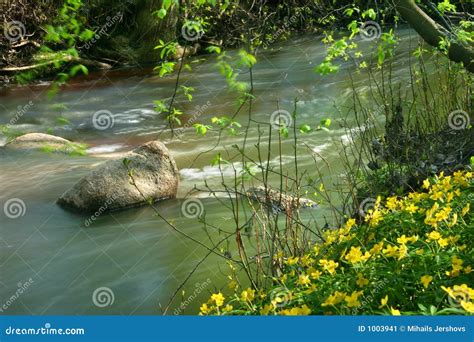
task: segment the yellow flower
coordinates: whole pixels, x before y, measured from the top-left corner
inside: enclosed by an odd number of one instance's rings
[[[311,284],[311,286],[307,288],[307,289],[303,291],[303,293],[308,294],[310,294],[314,292],[317,288],[318,287],[314,284]]]
[[[363,287],[367,285],[369,282],[369,280],[363,277],[364,276],[360,273],[357,274],[358,278],[356,282],[356,283],[359,287]]]
[[[445,238],[441,238],[437,240],[437,242],[441,248],[444,248],[449,245],[449,240]]]
[[[303,305],[302,307],[297,307],[289,309],[281,310],[279,313],[279,314],[284,315],[296,316],[303,315],[308,315],[311,313],[311,309],[309,309],[307,305]]]
[[[385,297],[381,299],[381,306],[380,304],[379,308],[382,308],[387,305],[388,301],[388,295],[385,296]]]
[[[213,301],[216,303],[216,307],[219,307],[223,305],[225,298],[221,293],[220,292],[216,294],[212,294],[211,299]]]
[[[344,300],[346,301],[348,307],[356,307],[361,305],[360,301],[358,300],[359,298],[363,293],[362,291],[355,291],[349,296],[345,296]]]
[[[433,279],[433,277],[429,275],[425,275],[421,277],[421,282],[425,288],[429,288],[428,287],[430,283]]]
[[[386,208],[387,208],[391,210],[395,210],[397,208],[398,202],[396,195],[391,197],[387,198],[386,205],[385,204]]]
[[[403,244],[399,246],[398,251],[398,260],[400,260],[405,257],[406,257],[408,253],[408,249],[406,245]]]
[[[352,246],[350,251],[344,258],[350,262],[354,264],[360,262],[365,262],[369,257],[370,259],[370,254],[369,252],[365,252],[365,254],[362,254],[361,249],[361,247],[354,247]]]
[[[473,302],[461,301],[461,303],[460,303],[464,310],[470,313],[474,313],[474,304]]]
[[[352,219],[347,220],[345,224],[345,228],[348,229],[352,228],[356,223],[356,220],[354,218],[350,218]]]
[[[409,204],[409,205],[405,207],[405,210],[411,214],[413,214],[417,212],[419,208],[420,207],[418,207],[412,203]]]
[[[233,310],[233,306],[229,304],[227,304],[223,309],[224,312],[229,312]]]
[[[409,240],[408,239],[404,233],[401,237],[397,238],[397,242],[400,244],[404,244],[408,243]]]
[[[464,216],[469,212],[470,208],[470,203],[467,203],[465,207],[462,208],[461,212],[461,216]]]
[[[458,256],[453,256],[451,259],[452,264],[457,266],[461,266],[463,264],[463,260],[457,257]]]
[[[313,252],[316,256],[318,255],[320,251],[320,247],[317,245],[316,244],[313,248]]]
[[[325,302],[320,305],[323,307],[328,306],[332,306],[336,305],[342,301],[346,296],[347,295],[343,292],[335,291],[334,294],[330,295],[325,301]]]
[[[207,314],[211,312],[211,309],[209,308],[207,304],[202,304],[200,308],[200,313],[203,314]]]
[[[433,193],[430,197],[430,199],[431,199],[435,201],[439,200],[443,198],[443,192],[441,191],[437,191]]]
[[[449,192],[446,197],[446,199],[447,203],[451,202],[454,197],[454,193],[453,192]]]
[[[433,231],[431,232],[427,235],[429,240],[433,240],[433,241],[437,240],[441,238],[441,234],[437,231]]]
[[[430,185],[430,181],[427,179],[426,178],[423,182],[423,188],[425,189],[429,189]]]
[[[400,316],[401,314],[399,310],[397,309],[393,309],[395,308],[391,307],[391,314],[394,316]]]
[[[458,218],[458,217],[457,213],[454,213],[451,221],[448,225],[448,227],[454,227],[452,226],[456,225]]]
[[[313,267],[312,269],[308,269],[308,271],[310,274],[311,278],[316,280],[317,279],[322,275],[322,272],[318,271],[320,270],[315,270]]]
[[[380,253],[381,250],[382,252],[383,246],[383,242],[383,241],[376,244],[370,249],[369,253],[373,255]]]
[[[290,266],[294,265],[298,263],[299,259],[298,257],[290,257],[286,262],[286,264]]]
[[[314,261],[314,259],[308,254],[304,256],[301,259],[301,264],[306,267],[310,266]]]
[[[268,315],[274,308],[274,306],[269,304],[267,304],[260,310],[260,314],[263,315]]]
[[[255,290],[254,290],[250,288],[245,289],[247,290],[242,291],[241,296],[242,297],[240,297],[242,301],[252,301],[255,297]]]
[[[446,207],[442,209],[442,210],[435,214],[435,220],[439,222],[445,220],[447,220],[452,209],[450,207]]]
[[[384,249],[383,252],[385,254],[389,257],[397,257],[398,255],[398,247],[396,246],[388,245],[387,248]]]
[[[311,283],[310,277],[309,276],[305,274],[301,274],[300,276],[299,274],[298,283],[300,285],[307,285]]]
[[[325,270],[332,275],[333,274],[336,272],[336,269],[339,265],[340,264],[331,260],[322,259],[318,261],[323,268]]]
[[[464,273],[468,274],[472,272],[472,267],[470,266],[468,266],[464,268]]]
[[[366,216],[365,216],[364,220],[369,223],[370,226],[376,226],[379,222],[383,220],[383,216],[380,210],[377,208],[373,209],[369,209]]]
[[[414,235],[416,236],[406,237],[404,233],[401,237],[397,238],[397,242],[400,244],[408,244],[406,243],[411,242],[413,243],[417,241],[418,240],[418,236]]]

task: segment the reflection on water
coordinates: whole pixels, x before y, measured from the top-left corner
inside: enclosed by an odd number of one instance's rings
[[[217,142],[218,132],[210,130],[206,138],[196,136],[194,127],[186,127],[178,139],[171,139],[164,120],[153,111],[153,100],[170,98],[174,87],[174,78],[160,78],[143,73],[136,75],[132,71],[113,73],[76,81],[51,101],[47,99],[44,87],[31,88],[13,88],[0,95],[0,124],[6,124],[15,118],[14,130],[25,132],[50,132],[68,139],[89,144],[88,157],[68,157],[55,155],[0,152],[0,204],[15,197],[24,203],[24,215],[14,219],[0,213],[0,298],[5,302],[7,314],[159,314],[177,288],[207,251],[172,229],[161,220],[151,208],[145,207],[102,215],[87,229],[84,223],[89,217],[64,211],[55,204],[56,199],[79,179],[106,158],[116,157],[147,141],[158,138],[164,141],[173,154],[181,171],[181,182],[178,199],[182,197],[197,184],[202,187],[204,180],[217,187],[221,182],[219,169],[208,165],[215,155],[242,141],[242,136],[223,136],[220,145],[211,152],[205,153]],[[272,112],[279,108],[292,111],[294,98],[298,97],[298,121],[316,126],[321,119],[330,117],[335,123],[340,115],[334,110],[334,103],[348,104],[352,96],[352,82],[358,90],[367,89],[366,72],[352,73],[352,81],[347,75],[354,68],[347,63],[338,74],[322,78],[312,70],[324,58],[325,49],[319,37],[306,36],[276,45],[272,51],[260,53],[254,71],[256,99],[253,104],[253,119],[266,125]],[[196,122],[209,123],[213,116],[231,116],[236,110],[235,97],[226,89],[224,79],[215,71],[214,57],[193,60],[193,73],[185,73],[182,80],[186,86],[197,89],[192,103],[177,101],[184,114],[184,121],[198,115]],[[227,271],[224,260],[212,254],[195,272],[186,286],[184,298],[195,297],[181,313],[193,313],[209,292],[222,287]],[[306,135],[299,166],[311,172],[314,162],[307,149],[320,153],[340,171],[335,143],[341,140],[346,143],[350,140],[345,129],[336,125],[330,132],[316,132]],[[202,241],[207,241],[207,234],[198,220],[182,213],[182,200],[176,199],[158,203],[159,212],[187,234]],[[228,210],[217,200],[202,199],[207,220],[224,229],[233,227]],[[408,77],[406,70],[410,39],[417,37],[406,30],[394,68],[394,78]],[[102,109],[113,114],[113,124],[106,130],[95,129],[92,120],[93,114]],[[114,299],[107,306],[95,305],[92,297],[95,290],[102,287],[110,288]],[[284,141],[282,163],[289,166],[293,163],[292,141]],[[251,129],[246,145],[251,147],[258,141],[256,126]],[[16,291],[31,278],[33,282],[16,298]],[[247,114],[244,110],[235,118],[243,124],[247,123]],[[278,165],[281,161],[276,153],[271,156],[271,164]],[[307,213],[308,217],[321,215],[320,208]],[[232,177],[234,169],[224,169],[224,176]],[[30,100],[32,104],[24,114],[22,109]],[[243,72],[239,78],[248,81],[249,75]],[[373,48],[370,42],[365,42],[365,49]],[[66,125],[58,117],[67,118]],[[170,314],[179,303],[174,302]],[[6,141],[1,136],[0,145]]]

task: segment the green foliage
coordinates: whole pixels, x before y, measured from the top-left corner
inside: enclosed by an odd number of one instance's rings
[[[0,130],[3,135],[7,138],[7,142],[8,142],[21,135],[25,134],[24,132],[17,130],[12,129],[10,126],[6,125],[0,125]]]
[[[52,25],[45,25],[46,33],[44,37],[44,44],[40,49],[32,58],[36,64],[34,69],[21,73],[16,76],[17,80],[20,84],[26,83],[49,73],[56,73],[57,76],[49,91],[49,97],[54,96],[57,92],[62,84],[66,83],[70,78],[75,76],[80,72],[86,75],[88,74],[88,68],[79,62],[79,53],[76,47],[77,44],[86,42],[92,39],[94,35],[93,31],[85,27],[85,19],[81,14],[81,10],[83,6],[82,0],[66,0],[59,12]]]
[[[70,156],[83,156],[87,155],[87,146],[86,144],[74,143],[67,143],[67,144],[57,147],[59,146],[48,144],[46,144],[41,147],[40,151],[46,153],[50,154],[53,153],[64,153]]]
[[[207,132],[207,130],[212,128],[212,126],[195,123],[194,126],[196,130],[196,134],[204,136]]]
[[[241,124],[238,122],[227,117],[228,116],[225,116],[221,117],[213,117],[211,120],[212,124],[216,125],[218,128],[223,129],[227,129],[228,133],[231,135],[235,135],[238,133],[238,129],[241,128]]]

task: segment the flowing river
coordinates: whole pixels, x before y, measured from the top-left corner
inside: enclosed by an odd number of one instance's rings
[[[88,154],[84,156],[68,156],[44,153],[0,153],[0,308],[4,314],[160,314],[175,291],[206,253],[205,249],[173,230],[148,206],[100,215],[88,228],[84,223],[88,217],[63,210],[54,203],[59,196],[93,168],[109,158],[115,158],[147,141],[159,139],[164,142],[176,160],[181,176],[178,198],[158,203],[159,212],[187,234],[200,241],[208,242],[208,235],[197,218],[190,218],[182,209],[183,199],[195,185],[202,188],[205,179],[210,186],[219,187],[221,176],[218,168],[210,165],[217,152],[225,153],[234,144],[242,145],[243,135],[224,135],[219,146],[211,152],[207,152],[217,141],[218,131],[210,130],[205,137],[197,136],[193,126],[185,128],[179,138],[172,139],[163,116],[155,113],[152,101],[171,97],[176,79],[172,77],[159,78],[146,68],[98,73],[77,79],[52,99],[48,99],[44,83],[31,87],[10,87],[0,93],[0,126],[13,122],[12,129],[23,132],[46,132],[88,145]],[[331,118],[333,124],[330,131],[318,131],[304,136],[304,147],[298,161],[300,170],[314,171],[314,161],[308,149],[318,153],[333,165],[333,169],[323,176],[336,178],[343,170],[336,144],[349,141],[347,129],[337,124],[346,113],[337,112],[334,104],[349,105],[353,94],[352,85],[361,93],[368,92],[368,71],[357,72],[350,63],[344,64],[338,74],[322,77],[312,71],[324,58],[325,48],[319,36],[303,36],[273,45],[270,50],[259,53],[253,72],[255,95],[252,111],[252,120],[268,124],[271,114],[279,108],[292,112],[294,99],[298,98],[298,122],[317,126],[321,119]],[[180,83],[196,89],[192,103],[178,98],[176,103],[184,111],[184,122],[194,117],[196,122],[209,123],[213,116],[232,116],[236,110],[235,95],[227,90],[224,78],[218,73],[213,56],[191,58],[192,72],[185,71]],[[211,291],[224,288],[228,269],[224,260],[218,256],[210,256],[193,274],[185,286],[185,294],[176,299],[167,314],[194,314],[201,303],[207,299]],[[409,77],[408,59],[419,38],[412,31],[403,30],[394,65],[393,76],[397,81]],[[201,194],[207,220],[224,229],[233,227],[229,210],[217,201],[207,199]],[[93,126],[92,115],[101,110],[113,113],[113,124],[101,130]],[[10,199],[19,199],[25,204],[18,218],[4,216],[3,207]],[[292,138],[283,142],[283,163],[291,170],[293,162]],[[258,135],[255,126],[249,130],[247,146],[255,145]],[[246,108],[235,119],[245,126],[249,117]],[[307,211],[309,216],[320,216],[325,209],[318,208]],[[279,163],[276,138],[271,162]],[[376,44],[361,41],[362,48],[368,52]],[[224,177],[233,178],[233,170],[224,168]],[[249,74],[241,73],[240,79],[247,82]],[[0,145],[6,143],[6,137],[0,136]],[[177,309],[181,300],[185,302],[184,308]]]

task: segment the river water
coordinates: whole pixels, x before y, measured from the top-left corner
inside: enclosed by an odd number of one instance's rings
[[[141,144],[158,138],[164,142],[176,160],[181,173],[181,181],[178,198],[158,203],[159,212],[192,237],[204,242],[208,241],[207,233],[197,219],[185,217],[182,210],[183,198],[194,186],[203,187],[205,179],[210,186],[218,187],[221,181],[219,169],[209,165],[218,152],[225,154],[232,144],[242,144],[243,137],[224,134],[220,145],[214,151],[206,153],[217,141],[218,131],[210,130],[205,138],[197,136],[193,127],[186,127],[179,139],[170,137],[165,120],[154,112],[152,101],[171,97],[175,81],[173,77],[158,78],[147,69],[138,69],[114,71],[78,79],[52,99],[48,99],[44,84],[33,87],[12,87],[0,93],[0,126],[12,122],[14,130],[25,132],[48,132],[89,146],[88,155],[79,157],[39,153],[0,153],[0,202],[2,209],[10,199],[19,199],[25,204],[19,218],[10,218],[0,211],[0,304],[4,314],[160,314],[175,290],[204,255],[206,250],[173,230],[158,217],[152,209],[146,206],[102,215],[87,228],[84,223],[88,216],[66,212],[55,204],[58,197],[91,169],[109,158],[115,158]],[[343,171],[336,145],[349,141],[347,129],[338,125],[338,121],[350,112],[338,112],[334,107],[349,105],[352,98],[352,85],[363,94],[368,91],[367,71],[358,72],[347,62],[338,74],[322,77],[313,72],[313,68],[323,60],[325,49],[319,36],[302,36],[272,46],[270,50],[258,54],[253,73],[255,95],[251,119],[268,124],[270,116],[277,108],[292,111],[294,98],[298,98],[298,121],[316,126],[322,118],[331,118],[333,123],[330,132],[320,131],[305,135],[299,162],[300,170],[314,171],[314,161],[309,150],[319,153],[334,166],[323,177],[336,177]],[[234,115],[236,108],[235,95],[227,90],[225,81],[216,69],[214,56],[191,59],[193,71],[183,73],[182,84],[196,89],[192,103],[179,99],[175,102],[184,111],[184,121],[195,116],[197,122],[209,123],[213,116]],[[226,263],[219,256],[212,256],[194,272],[185,288],[186,309],[178,310],[179,300],[174,302],[169,313],[193,314],[211,291],[225,287]],[[403,38],[396,53],[393,74],[398,81],[409,77],[407,62],[412,48],[418,41],[416,34],[407,30],[401,32]],[[217,201],[207,199],[201,194],[207,220],[224,229],[234,227],[228,210]],[[92,121],[93,113],[104,109],[113,114],[114,125],[104,130],[95,129]],[[292,170],[293,156],[292,139],[283,141],[283,164]],[[249,147],[257,142],[257,132],[254,124],[247,141]],[[235,117],[243,125],[247,124],[248,113],[244,110]],[[322,215],[324,208],[310,209],[307,215],[317,217]],[[367,52],[375,46],[374,42],[360,42]],[[272,161],[279,164],[278,153],[273,153]],[[224,170],[225,177],[232,177],[233,170]],[[239,78],[245,82],[250,75],[243,73]],[[66,124],[59,122],[58,117],[68,118]],[[96,295],[105,290],[103,298]],[[0,136],[1,145],[7,139]]]

